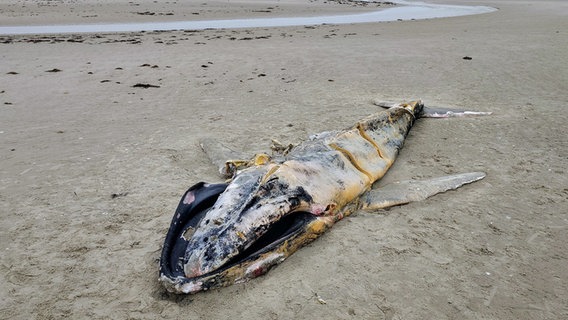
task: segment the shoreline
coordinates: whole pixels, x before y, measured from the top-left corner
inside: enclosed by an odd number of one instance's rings
[[[336,14],[365,12],[379,8],[387,8],[395,5],[390,2],[367,3],[361,2],[349,4],[338,1],[315,0],[307,2],[299,0],[288,0],[284,1],[266,0],[259,1],[249,0],[236,0],[227,1],[215,0],[200,2],[160,2],[149,0],[128,1],[124,0],[89,0],[73,3],[62,3],[50,5],[38,4],[34,6],[26,5],[17,0],[7,0],[0,4],[2,20],[2,26],[18,26],[27,25],[34,26],[64,24],[78,24],[82,23],[91,24],[142,23],[229,19],[274,17],[332,15]]]
[[[406,2],[402,2],[395,7],[382,8],[378,10],[355,13],[342,12],[330,15],[297,16],[261,18],[245,18],[210,20],[171,21],[135,23],[134,22],[105,24],[95,23],[68,25],[61,24],[28,26],[0,26],[0,35],[25,35],[58,34],[105,33],[163,31],[192,30],[260,28],[322,25],[327,24],[344,24],[367,23],[443,18],[490,13],[496,11],[496,8],[477,6],[459,6]],[[374,4],[380,7],[381,4]]]

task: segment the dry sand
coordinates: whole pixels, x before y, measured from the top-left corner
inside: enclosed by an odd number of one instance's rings
[[[0,318],[9,319],[200,319],[469,319],[568,319],[568,137],[566,128],[568,95],[568,5],[567,1],[446,0],[451,3],[492,5],[501,10],[490,14],[422,21],[310,27],[37,37],[30,36],[0,37],[0,66]],[[488,172],[485,180],[425,201],[374,213],[359,213],[337,224],[332,230],[264,276],[247,283],[189,296],[168,295],[157,281],[159,252],[173,212],[184,189],[198,181],[221,181],[196,144],[200,137],[213,137],[252,154],[267,149],[271,138],[295,143],[315,132],[342,128],[375,111],[372,99],[399,100],[421,98],[428,104],[454,106],[494,112],[492,117],[419,121],[410,134],[400,156],[385,181],[481,170]],[[4,25],[24,23],[89,22],[117,19],[131,21],[148,17],[129,12],[174,12],[176,17],[198,16],[269,15],[254,9],[286,5],[281,1],[226,6],[224,12],[172,2],[128,1],[43,1],[52,10],[45,16],[35,2],[1,0],[0,22]],[[307,3],[313,10],[334,11],[337,6],[320,1]],[[159,86],[145,89],[133,87],[137,83]],[[74,11],[73,5],[82,5],[86,13]],[[151,20],[172,18],[155,14]],[[344,10],[361,10],[343,5]]]

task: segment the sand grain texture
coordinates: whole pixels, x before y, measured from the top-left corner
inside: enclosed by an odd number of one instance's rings
[[[329,319],[560,319],[568,317],[568,215],[568,137],[566,128],[568,95],[568,4],[564,1],[486,1],[475,2],[501,9],[491,14],[422,21],[334,26],[90,35],[0,37],[0,318],[13,319],[201,319],[298,319],[316,316]],[[159,252],[173,212],[185,189],[198,181],[221,181],[196,142],[203,137],[213,137],[251,154],[268,149],[271,138],[293,144],[313,133],[342,128],[375,111],[372,101],[422,98],[426,103],[495,112],[491,117],[442,120],[421,119],[411,131],[401,155],[383,182],[471,171],[487,171],[485,180],[424,201],[373,214],[359,213],[342,221],[320,239],[300,251],[265,276],[246,283],[191,296],[169,296],[157,282]],[[1,1],[15,12],[1,11],[0,22],[13,25],[18,13],[26,23],[48,22],[57,15],[36,20],[30,2]],[[134,11],[193,12],[141,1]],[[333,10],[323,2],[309,3],[315,10]],[[81,1],[89,10],[100,10],[100,16],[113,16],[92,6],[93,2]],[[66,13],[68,2],[52,3]],[[73,23],[83,21],[77,16],[60,19]],[[236,15],[217,11],[212,17]],[[464,0],[447,0],[457,4],[473,4]],[[205,9],[198,16],[208,17]]]

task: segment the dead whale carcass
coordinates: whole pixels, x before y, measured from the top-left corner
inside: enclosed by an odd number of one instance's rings
[[[378,189],[371,189],[372,184],[383,176],[393,163],[414,121],[421,116],[453,116],[465,114],[464,110],[427,110],[420,101],[391,106],[388,110],[367,117],[348,129],[315,135],[311,139],[276,156],[258,155],[251,160],[232,160],[236,152],[210,140],[202,146],[210,158],[221,167],[220,172],[233,178],[228,184],[213,184],[199,183],[188,190],[180,201],[164,243],[160,264],[160,280],[169,291],[177,293],[191,293],[245,281],[263,274],[301,247],[317,238],[339,220],[357,210],[374,210],[419,200],[485,178],[481,171],[425,180],[406,181],[388,185]]]

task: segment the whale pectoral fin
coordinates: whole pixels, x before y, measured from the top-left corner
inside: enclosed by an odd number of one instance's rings
[[[199,141],[199,143],[202,149],[206,154],[212,163],[218,168],[221,175],[226,178],[231,178],[238,168],[248,165],[252,161],[248,160],[243,160],[248,158],[242,153],[234,150],[226,146],[214,139],[206,138]]]
[[[472,172],[470,173],[459,174],[435,178],[419,180],[409,180],[391,183],[378,189],[372,189],[362,196],[359,203],[360,209],[369,211],[391,207],[425,199],[439,193],[459,188],[463,185],[468,184],[483,179],[486,174],[482,172]]]
[[[263,153],[257,154],[251,158],[240,152],[235,151],[214,139],[207,138],[200,140],[199,143],[202,149],[214,165],[217,166],[221,175],[226,178],[232,178],[237,170],[248,167],[258,165],[262,165],[268,163],[271,157]]]

